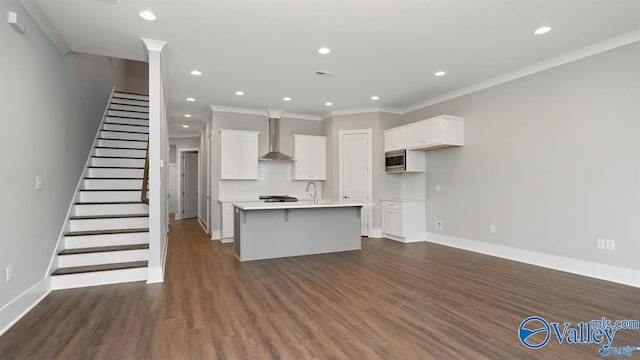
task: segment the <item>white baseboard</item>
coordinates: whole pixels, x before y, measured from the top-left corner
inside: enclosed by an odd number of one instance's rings
[[[636,270],[571,258],[504,246],[500,245],[471,240],[433,233],[426,233],[426,238],[428,242],[439,244],[520,262],[575,274],[636,287],[640,287],[640,271]]]
[[[0,309],[0,336],[8,330],[25,315],[46,297],[51,291],[51,277],[46,277],[38,282]]]
[[[219,240],[220,238],[221,233],[220,230],[212,230],[211,236],[211,240]]]
[[[232,238],[221,238],[219,239],[221,243],[233,243],[234,241],[234,239]]]
[[[164,282],[164,275],[166,266],[166,262],[168,247],[168,243],[170,240],[170,236],[166,236],[163,253],[162,266],[152,267],[148,267],[147,284]]]
[[[369,237],[374,238],[381,238],[383,237],[382,232],[383,231],[379,228],[372,228],[370,232]]]
[[[424,242],[426,240],[424,239],[410,239],[402,237],[395,236],[390,234],[383,233],[381,232],[381,237],[392,240],[404,243]]]
[[[205,233],[207,233],[207,227],[203,219],[199,217],[198,218],[198,222]]]

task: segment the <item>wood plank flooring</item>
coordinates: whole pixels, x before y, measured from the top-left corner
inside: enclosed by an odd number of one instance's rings
[[[402,244],[383,239],[363,239],[363,251],[239,263],[232,254],[233,246],[209,240],[195,220],[172,222],[165,282],[161,284],[134,283],[55,291],[0,338],[0,359],[582,359],[597,358],[598,345],[560,344],[554,338],[540,350],[529,350],[520,343],[516,332],[520,322],[529,315],[539,315],[550,321],[577,323],[605,317],[615,319],[640,319],[640,289],[633,288],[427,243]],[[640,330],[618,330],[612,346],[640,345]]]

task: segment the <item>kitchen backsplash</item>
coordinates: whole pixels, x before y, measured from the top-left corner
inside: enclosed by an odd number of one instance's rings
[[[296,197],[301,200],[306,200],[311,198],[309,194],[304,191],[308,181],[296,181],[292,180],[293,174],[293,163],[285,162],[259,162],[258,173],[258,180],[219,180],[219,198],[223,200],[233,200],[256,199],[258,195],[287,195]],[[318,196],[321,197],[322,193],[322,189],[324,181],[314,181],[317,187]]]

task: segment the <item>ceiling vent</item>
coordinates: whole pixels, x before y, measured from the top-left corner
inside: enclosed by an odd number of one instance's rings
[[[318,70],[320,71],[316,71],[316,75],[322,76],[325,77],[331,77],[336,76],[336,73],[327,71],[322,71]]]

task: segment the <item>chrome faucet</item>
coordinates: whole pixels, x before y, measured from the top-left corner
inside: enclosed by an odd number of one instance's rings
[[[313,185],[313,194],[309,194],[313,197],[313,202],[314,204],[318,204],[317,192],[316,185],[313,181],[310,181],[306,186],[305,192],[310,192],[309,189],[310,185]]]

